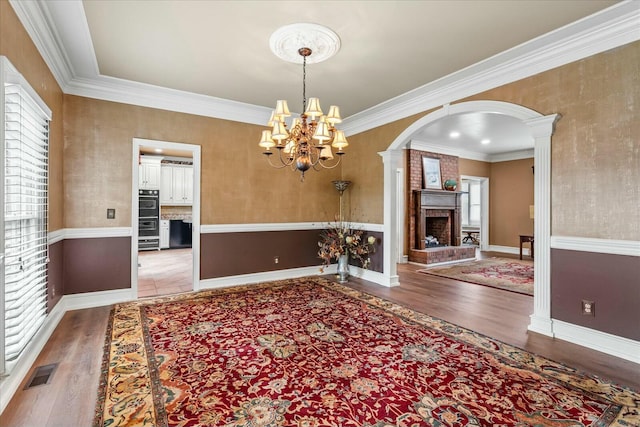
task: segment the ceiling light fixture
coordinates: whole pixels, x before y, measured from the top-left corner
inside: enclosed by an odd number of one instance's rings
[[[460,136],[460,132],[456,131],[452,131],[452,133],[451,131],[449,135],[450,137],[451,138],[458,138]]]
[[[481,144],[484,144],[485,145],[490,143],[491,141],[492,140],[486,138],[481,140]]]
[[[343,131],[334,126],[342,121],[338,106],[332,105],[327,115],[323,114],[318,97],[306,99],[306,64],[325,60],[337,52],[340,44],[338,36],[328,28],[314,24],[292,24],[279,29],[271,35],[270,43],[272,51],[280,58],[292,62],[299,63],[301,57],[303,68],[302,95],[302,113],[299,118],[294,118],[288,127],[285,119],[291,115],[286,100],[278,100],[268,122],[269,130],[263,130],[259,145],[263,148],[271,166],[278,168],[290,167],[301,172],[301,181],[303,181],[305,172],[310,169],[333,168],[339,164],[345,147],[349,146]],[[278,153],[279,163],[273,164],[270,157],[273,153],[274,146]],[[334,158],[332,148],[336,149],[337,161],[330,163]],[[317,58],[310,59],[313,52],[318,52]],[[291,55],[291,51],[297,49],[297,57]]]

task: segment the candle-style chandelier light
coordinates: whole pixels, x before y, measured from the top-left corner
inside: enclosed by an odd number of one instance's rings
[[[318,98],[306,98],[306,69],[307,59],[314,52],[310,46],[303,46],[298,48],[297,52],[302,58],[303,71],[302,112],[299,118],[293,118],[288,127],[285,119],[291,116],[286,100],[278,100],[267,124],[270,130],[263,130],[259,145],[268,159],[271,166],[278,168],[290,167],[294,170],[301,171],[301,181],[308,169],[334,168],[338,165],[348,143],[343,131],[334,127],[342,121],[338,106],[332,105],[325,116],[322,110]],[[320,40],[326,42],[327,34],[331,35],[330,39],[333,43],[333,51],[328,52],[324,45],[320,48],[324,56],[321,61],[334,54],[339,46],[339,39],[330,29],[313,24],[294,24],[280,29],[272,36],[271,45],[273,51],[280,57],[280,48],[287,48],[287,39],[295,32],[294,41],[312,44],[318,43],[318,39],[309,36],[309,30],[320,31],[322,36]],[[271,157],[277,151],[278,162],[274,164]],[[305,38],[299,35],[299,31],[305,31]],[[336,161],[332,148],[335,148]],[[278,40],[286,40],[279,44]]]

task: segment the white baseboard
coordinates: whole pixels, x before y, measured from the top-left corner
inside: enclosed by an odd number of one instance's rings
[[[35,362],[40,353],[53,333],[56,327],[66,312],[61,300],[51,311],[48,315],[43,325],[19,357],[16,364],[10,367],[10,373],[0,381],[0,413],[1,415]]]
[[[257,283],[268,281],[291,279],[300,277],[321,275],[336,274],[337,270],[337,264],[333,264],[324,267],[322,273],[319,266],[306,267],[248,274],[200,280],[200,290],[212,289],[237,285]],[[359,278],[376,283],[383,286],[394,286],[388,284],[384,274],[370,270],[353,266],[349,266],[350,275]]]
[[[62,318],[67,311],[103,306],[133,300],[131,289],[117,290],[67,295],[63,296],[48,315],[43,325],[25,349],[15,365],[10,368],[10,374],[0,381],[0,414],[2,413],[19,387]]]
[[[640,363],[640,342],[584,327],[553,319],[553,326],[554,336],[559,339],[598,351],[636,363]]]
[[[92,292],[66,295],[61,299],[60,303],[64,303],[65,311],[97,307],[135,300],[136,298],[131,288],[126,288],[126,289]]]
[[[326,268],[322,274],[319,266],[312,266],[306,267],[255,273],[206,279],[200,281],[200,290],[207,289],[212,289],[236,285],[249,284],[275,280],[279,280],[324,274],[331,274],[332,268]],[[335,266],[332,271],[335,272]]]
[[[495,245],[489,245],[487,251],[506,253],[519,255],[519,247],[511,247]],[[531,256],[530,255],[530,249],[525,247],[523,247],[523,255]]]

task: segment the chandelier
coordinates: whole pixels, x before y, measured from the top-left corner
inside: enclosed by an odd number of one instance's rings
[[[301,181],[303,181],[305,172],[310,169],[318,170],[335,168],[339,164],[345,148],[348,144],[344,132],[334,127],[342,121],[338,106],[332,105],[326,115],[321,110],[319,98],[306,98],[306,69],[307,59],[313,52],[311,48],[306,46],[298,49],[297,53],[302,57],[303,72],[302,99],[302,113],[299,118],[293,118],[288,126],[286,122],[287,118],[291,116],[286,100],[278,100],[267,124],[270,130],[263,130],[259,145],[268,159],[270,165],[277,168],[291,167],[292,170],[301,172]],[[308,26],[320,27],[323,32],[332,31],[325,27],[315,26],[315,24],[295,24],[291,26],[284,27],[278,31],[294,27],[299,31],[301,25],[308,32]],[[277,152],[278,161],[274,164],[271,156]],[[279,56],[275,49],[272,35],[272,49]],[[304,40],[297,36],[297,41]],[[335,149],[336,160],[332,149]]]

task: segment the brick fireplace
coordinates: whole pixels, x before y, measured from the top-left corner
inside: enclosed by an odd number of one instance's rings
[[[414,150],[409,150],[408,157],[409,185],[411,190],[410,195],[409,238],[409,261],[428,264],[470,259],[475,258],[475,248],[470,246],[461,246],[461,192],[434,189],[423,189],[422,157],[438,158],[440,162],[442,180],[453,179],[459,182],[458,165],[458,157],[434,153],[430,153]],[[435,247],[427,247],[424,240],[428,236],[434,236],[438,241],[439,245]]]

